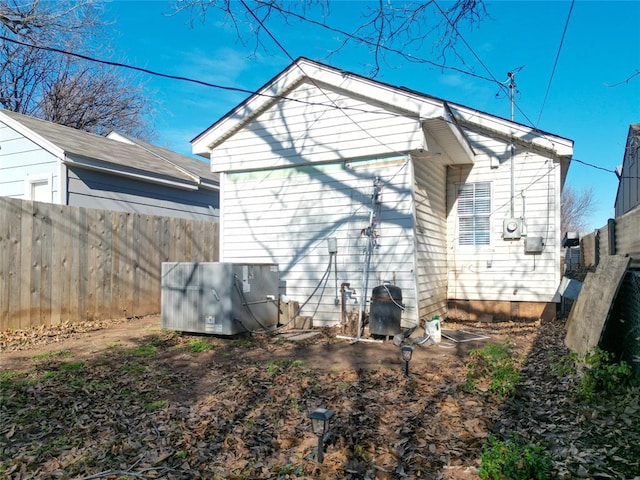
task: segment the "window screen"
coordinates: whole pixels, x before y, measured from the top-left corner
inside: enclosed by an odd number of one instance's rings
[[[491,184],[487,182],[464,184],[458,186],[458,207],[457,207],[459,226],[459,245],[490,245],[490,239],[491,188]]]

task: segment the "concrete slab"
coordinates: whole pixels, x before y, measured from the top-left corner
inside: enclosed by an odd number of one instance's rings
[[[280,334],[280,337],[286,340],[291,341],[301,341],[310,338],[314,337],[321,334],[321,332],[293,332],[289,333]]]
[[[631,260],[629,257],[615,256],[603,256],[595,272],[588,273],[567,321],[567,331],[565,339],[566,347],[580,355],[584,355],[599,344],[603,336],[612,307]]]

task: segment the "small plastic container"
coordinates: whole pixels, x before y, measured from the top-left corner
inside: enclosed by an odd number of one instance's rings
[[[438,315],[434,315],[430,321],[425,321],[425,334],[431,337],[432,340],[436,343],[441,343],[441,333],[440,318]]]

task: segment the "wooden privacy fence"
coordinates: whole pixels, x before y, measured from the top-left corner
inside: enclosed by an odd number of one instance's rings
[[[610,219],[606,225],[590,234],[582,237],[580,243],[581,249],[581,259],[582,265],[597,265],[603,256],[616,254],[624,256],[627,255],[632,257],[637,260],[640,260],[640,208],[637,208],[616,219]]]
[[[165,261],[217,261],[219,257],[218,240],[219,227],[217,223],[57,205],[0,197],[0,330],[25,328],[64,322],[141,316],[160,312],[161,263]]]

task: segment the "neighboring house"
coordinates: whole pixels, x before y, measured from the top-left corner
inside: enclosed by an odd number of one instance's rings
[[[183,155],[116,133],[110,134],[108,138],[5,110],[0,110],[0,195],[58,204],[200,220],[219,221],[219,175],[211,172],[208,163]]]
[[[615,205],[615,216],[619,217],[640,205],[640,123],[630,124],[626,145],[621,172],[619,174],[619,182]]]
[[[339,285],[349,283],[361,299],[363,285],[369,285],[363,298],[371,298],[371,288],[387,281],[402,289],[403,323],[409,326],[434,314],[456,315],[536,318],[555,315],[556,292],[560,282],[560,196],[573,150],[573,141],[404,88],[394,87],[300,57],[256,93],[191,141],[194,153],[210,159],[212,170],[221,173],[221,262],[278,263],[287,296],[302,303],[311,297],[301,314],[314,316],[316,324],[335,325],[341,318]],[[337,272],[324,276],[331,261],[328,251],[328,238],[337,239]],[[375,242],[369,263],[365,257],[369,241]]]

